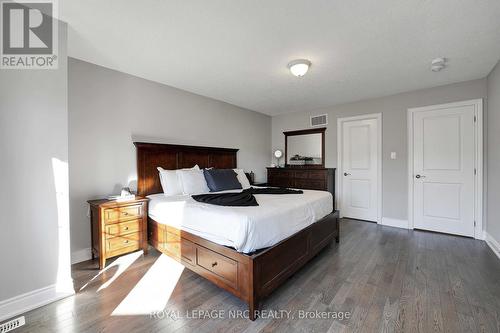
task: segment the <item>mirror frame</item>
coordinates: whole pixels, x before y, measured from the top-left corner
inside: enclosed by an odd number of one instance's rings
[[[301,130],[287,131],[282,132],[285,136],[285,167],[288,168],[325,168],[325,135],[326,127],[322,127],[320,128],[314,128]],[[288,164],[288,136],[295,136],[313,134],[317,133],[321,133],[321,158],[322,164],[300,165],[292,165]]]

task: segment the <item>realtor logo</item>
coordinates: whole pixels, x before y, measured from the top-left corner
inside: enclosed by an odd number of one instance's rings
[[[57,9],[55,1],[45,0],[16,1],[16,2],[0,0],[1,54],[0,68],[5,69],[57,69],[58,64],[57,53],[57,27],[58,23],[56,15]]]

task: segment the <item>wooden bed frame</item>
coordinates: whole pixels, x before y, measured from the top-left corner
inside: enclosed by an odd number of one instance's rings
[[[148,217],[148,234],[150,244],[161,252],[180,262],[186,267],[246,302],[249,307],[249,319],[255,320],[258,310],[259,302],[277,288],[326,246],[330,245],[334,240],[339,241],[338,211],[334,211],[322,219],[271,247],[249,254],[240,253],[232,248],[220,245],[185,231],[159,223]],[[236,168],[236,156],[238,149],[217,148],[162,144],[134,142],[137,149],[138,194],[144,196],[162,192],[157,166],[167,169],[177,169],[191,167],[197,164],[202,168],[212,167],[219,168]]]

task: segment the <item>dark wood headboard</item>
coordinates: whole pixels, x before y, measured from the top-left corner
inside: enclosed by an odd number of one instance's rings
[[[193,146],[151,143],[134,142],[137,152],[137,171],[138,179],[137,183],[138,191],[138,195],[144,196],[163,192],[159,178],[157,167],[161,167],[165,169],[170,170],[192,167],[197,164],[201,168],[215,167],[216,168],[237,168],[237,160],[236,158],[238,149]]]

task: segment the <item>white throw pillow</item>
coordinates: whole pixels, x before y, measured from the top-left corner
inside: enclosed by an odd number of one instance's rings
[[[243,169],[233,169],[237,174],[237,178],[240,183],[241,184],[243,189],[247,189],[251,187],[251,186],[247,177],[245,174]]]
[[[187,195],[208,193],[209,191],[204,175],[202,170],[176,170],[179,177],[182,188],[183,194]]]
[[[159,173],[160,181],[164,194],[169,195],[179,195],[183,194],[182,185],[179,178],[176,170],[166,170],[160,167],[157,167]],[[200,170],[199,166],[196,165],[192,168],[181,169],[183,170]]]

